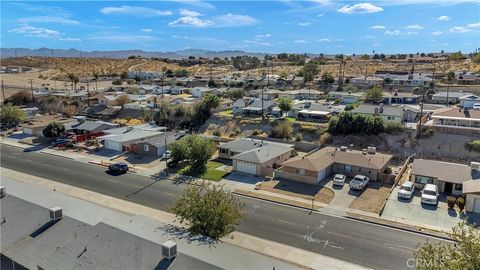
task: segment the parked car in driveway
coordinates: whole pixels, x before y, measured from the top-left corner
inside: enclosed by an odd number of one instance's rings
[[[413,182],[407,181],[401,185],[399,190],[397,194],[399,200],[400,199],[411,199],[414,193],[415,189]]]
[[[334,178],[333,179],[333,185],[338,186],[343,186],[345,184],[346,176],[342,174],[335,174]]]
[[[358,190],[362,190],[366,188],[364,187],[367,187],[369,180],[369,178],[365,176],[361,175],[357,175],[349,182],[350,189]]]
[[[439,195],[437,186],[433,184],[426,184],[423,189],[422,192],[421,199],[421,203],[433,205],[437,205],[438,203],[438,195]]]
[[[108,168],[111,172],[116,173],[126,173],[129,169],[127,164],[123,163],[115,163],[110,165],[109,166]]]
[[[172,151],[168,150],[166,151],[162,154],[161,159],[169,159],[171,154],[171,152]]]
[[[70,143],[70,140],[66,138],[60,138],[56,139],[50,144],[55,147],[60,146],[66,145],[66,144]]]

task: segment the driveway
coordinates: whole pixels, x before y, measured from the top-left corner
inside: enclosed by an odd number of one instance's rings
[[[381,217],[392,218],[400,222],[403,221],[407,221],[425,224],[430,226],[439,227],[447,229],[450,229],[464,218],[473,219],[480,222],[479,215],[465,214],[464,212],[460,213],[458,211],[449,209],[446,202],[446,196],[442,195],[441,194],[438,206],[434,206],[421,204],[420,191],[417,189],[413,198],[409,200],[399,200],[397,197],[399,187],[396,187],[391,194],[388,199]]]
[[[353,201],[354,199],[358,197],[358,194],[350,192],[349,193],[350,189],[348,183],[350,179],[347,177],[346,183],[342,186],[334,186],[333,183],[333,175],[332,175],[323,180],[318,184],[331,189],[334,193],[334,198],[328,203],[332,206],[343,208],[348,208]]]
[[[251,174],[235,171],[233,171],[222,179],[220,183],[227,185],[225,186],[232,189],[230,190],[233,190],[238,187],[239,188],[243,188],[252,189],[254,188],[256,183],[258,182],[262,182],[268,178],[261,176],[256,176]]]

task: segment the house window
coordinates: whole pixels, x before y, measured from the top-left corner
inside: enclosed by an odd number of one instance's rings
[[[145,144],[144,147],[144,151],[147,152],[149,151],[149,145]]]
[[[296,173],[301,175],[305,175],[305,170],[303,169],[296,169]]]
[[[415,182],[421,184],[433,184],[433,178],[424,176],[420,176],[419,175],[415,176]]]
[[[463,185],[461,184],[455,184],[454,189],[457,191],[462,191]]]
[[[351,165],[347,164],[345,164],[344,167],[344,171],[347,172],[351,172],[352,170]]]

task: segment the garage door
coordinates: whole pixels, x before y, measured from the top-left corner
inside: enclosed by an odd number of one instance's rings
[[[256,175],[256,164],[242,161],[237,161],[236,164],[236,170],[238,171]]]
[[[104,147],[107,149],[118,151],[121,151],[121,147],[120,143],[117,142],[105,141],[105,143]]]
[[[30,135],[33,135],[33,130],[30,128],[23,128],[23,133]]]
[[[317,178],[318,182],[319,182],[324,179],[325,179],[326,175],[326,169],[323,170],[318,172],[318,176]]]
[[[475,198],[474,203],[473,212],[476,213],[480,213],[480,198]]]

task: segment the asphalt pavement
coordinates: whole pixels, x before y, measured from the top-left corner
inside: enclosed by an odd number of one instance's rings
[[[247,212],[246,217],[238,227],[238,231],[263,238],[368,267],[378,269],[408,269],[407,261],[413,257],[413,253],[419,243],[427,241],[443,241],[420,234],[354,220],[342,217],[338,217],[273,203],[245,197],[239,197],[244,204]],[[33,152],[24,152],[20,149],[2,144],[0,166],[14,170],[108,195],[162,210],[168,211],[173,205],[177,197],[184,192],[185,185],[177,184],[165,179],[153,179],[131,173],[115,176],[107,174],[105,168],[98,166],[86,164],[60,157]]]

